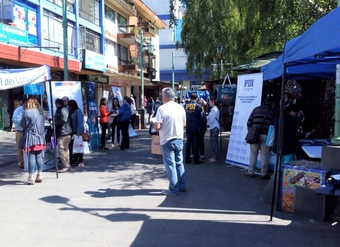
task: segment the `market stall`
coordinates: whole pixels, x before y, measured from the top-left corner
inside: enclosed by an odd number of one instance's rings
[[[317,21],[301,35],[285,43],[282,55],[272,62],[262,67],[261,70],[264,76],[264,80],[270,80],[282,77],[282,82],[280,106],[280,119],[278,145],[278,153],[276,161],[276,171],[281,172],[282,143],[284,112],[284,99],[285,85],[287,80],[296,80],[316,78],[336,79],[336,65],[340,63],[340,7],[339,7]],[[274,199],[276,188],[276,181],[274,181],[273,196]],[[273,213],[273,203],[272,205],[271,218]]]

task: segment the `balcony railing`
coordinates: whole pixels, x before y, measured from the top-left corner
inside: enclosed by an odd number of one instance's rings
[[[155,28],[151,23],[147,22],[138,22],[138,28],[144,31],[144,36],[147,37],[155,37],[156,35],[156,30]]]
[[[134,1],[130,0],[116,0],[116,2],[117,2],[133,15],[136,16],[137,14],[137,12],[134,5]]]
[[[119,27],[118,25],[119,32],[117,35],[117,39],[122,41],[126,43],[126,44],[133,45],[139,43],[140,43],[140,38],[139,31],[137,27],[133,25],[120,25]]]

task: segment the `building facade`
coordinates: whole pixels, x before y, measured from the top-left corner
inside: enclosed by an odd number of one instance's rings
[[[66,0],[67,6],[68,62],[69,80],[91,81],[93,77],[98,84],[97,99],[101,98],[104,90],[111,91],[111,86],[121,87],[123,95],[128,95],[132,93],[137,96],[137,102],[141,102],[141,85],[140,80],[142,72],[145,77],[145,85],[152,85],[151,80],[159,80],[159,29],[165,29],[167,25],[140,0]],[[53,80],[63,80],[64,60],[62,14],[62,0],[3,0],[0,4],[0,26],[2,33],[0,37],[0,68],[4,69],[38,67],[44,64],[50,66]],[[11,128],[11,117],[15,107],[15,99],[23,93],[23,88],[0,91],[0,99],[3,105],[4,116],[3,120],[5,128]],[[152,54],[148,53],[148,47],[151,43],[155,48]],[[142,41],[140,34],[142,30],[145,37]],[[141,52],[141,48],[146,51]]]

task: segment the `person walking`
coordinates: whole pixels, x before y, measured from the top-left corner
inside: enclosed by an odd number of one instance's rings
[[[121,106],[120,106],[118,98],[114,98],[112,102],[112,112],[113,112],[110,116],[110,118],[114,118],[112,120],[111,126],[112,132],[112,146],[114,149],[115,145],[119,147],[120,145],[120,131],[118,123],[118,117]]]
[[[23,148],[26,153],[28,153],[28,169],[29,175],[27,181],[24,183],[27,185],[32,185],[43,182],[42,171],[44,162],[43,161],[43,151],[46,147],[46,142],[44,132],[44,126],[45,116],[43,110],[40,105],[36,98],[30,97],[25,104],[25,110],[21,122],[21,126],[23,129],[23,134],[22,138],[24,138],[24,144]],[[34,173],[35,165],[37,165],[37,175],[34,179]]]
[[[131,103],[129,103],[131,106],[131,112],[132,116],[131,121],[132,128],[135,129],[135,121],[137,116],[136,115],[136,105],[135,100],[133,95],[132,93],[128,100]]]
[[[72,132],[73,132],[71,123],[71,119],[68,108],[65,106],[63,100],[59,98],[58,97],[55,101],[55,105],[57,109],[54,118],[54,120],[56,128],[56,137],[58,141],[58,150],[61,162],[63,167],[57,172],[61,173],[68,172],[70,171],[69,146]]]
[[[219,135],[220,130],[219,117],[219,110],[217,106],[216,105],[215,98],[211,97],[208,102],[211,109],[208,116],[208,120],[207,123],[209,127],[210,133],[210,144],[213,156],[207,161],[210,162],[217,162],[219,157],[218,134]]]
[[[129,126],[131,122],[132,116],[131,112],[132,110],[131,101],[129,97],[128,96],[124,96],[123,100],[123,104],[119,111],[118,120],[119,124],[119,128],[122,132],[122,140],[120,150],[122,150],[129,149],[129,145],[130,141],[129,132],[128,133]]]
[[[155,102],[154,101],[152,97],[150,97],[147,103],[146,110],[148,114],[148,123],[150,123],[150,120],[152,116],[154,109]]]
[[[186,185],[185,168],[183,162],[183,137],[184,129],[186,126],[186,114],[183,107],[175,102],[175,91],[171,88],[167,87],[162,90],[162,100],[163,104],[157,110],[154,126],[154,129],[159,132],[161,148],[165,169],[169,182],[169,186],[168,190],[164,190],[160,193],[164,195],[174,196],[178,195],[180,191],[185,193],[186,189]]]
[[[254,172],[257,161],[258,152],[261,150],[261,178],[265,179],[269,178],[268,173],[268,160],[270,152],[270,146],[266,146],[266,142],[269,126],[274,124],[274,119],[276,115],[276,111],[273,108],[273,102],[271,98],[267,98],[261,106],[254,108],[248,119],[247,124],[248,129],[256,126],[260,126],[259,133],[259,141],[256,143],[250,145],[250,153],[249,166],[248,171],[245,172],[245,175],[249,177],[254,177]]]
[[[23,129],[21,126],[21,124],[22,116],[25,110],[24,106],[27,100],[28,99],[24,96],[19,96],[18,101],[20,106],[15,109],[13,114],[12,121],[14,125],[15,129],[15,133],[17,148],[18,163],[18,167],[21,169],[24,169],[24,164],[23,151],[24,150],[19,147],[19,142],[23,134]]]
[[[108,150],[108,149],[105,144],[106,142],[106,132],[108,128],[108,117],[109,117],[111,113],[106,109],[107,100],[106,98],[102,98],[100,101],[100,117],[101,135],[101,145],[100,149],[103,150]]]
[[[70,100],[68,103],[68,108],[70,112],[72,127],[72,136],[81,136],[84,131],[85,133],[84,122],[84,116],[82,112],[79,108],[77,102],[74,100]],[[84,166],[83,159],[83,153],[73,153],[73,148],[74,138],[72,138],[70,144],[70,156],[74,158],[72,159],[75,165],[80,167]]]

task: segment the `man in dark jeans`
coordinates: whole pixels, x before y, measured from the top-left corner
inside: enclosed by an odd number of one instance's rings
[[[203,122],[204,122],[202,109],[201,107],[197,102],[198,97],[196,93],[192,93],[190,97],[190,101],[185,105],[186,117],[186,133],[187,137],[186,150],[186,157],[185,159],[186,163],[191,163],[190,156],[191,150],[193,150],[194,165],[195,164],[201,164],[202,162],[199,158],[199,148],[200,144],[199,131],[201,130]]]

